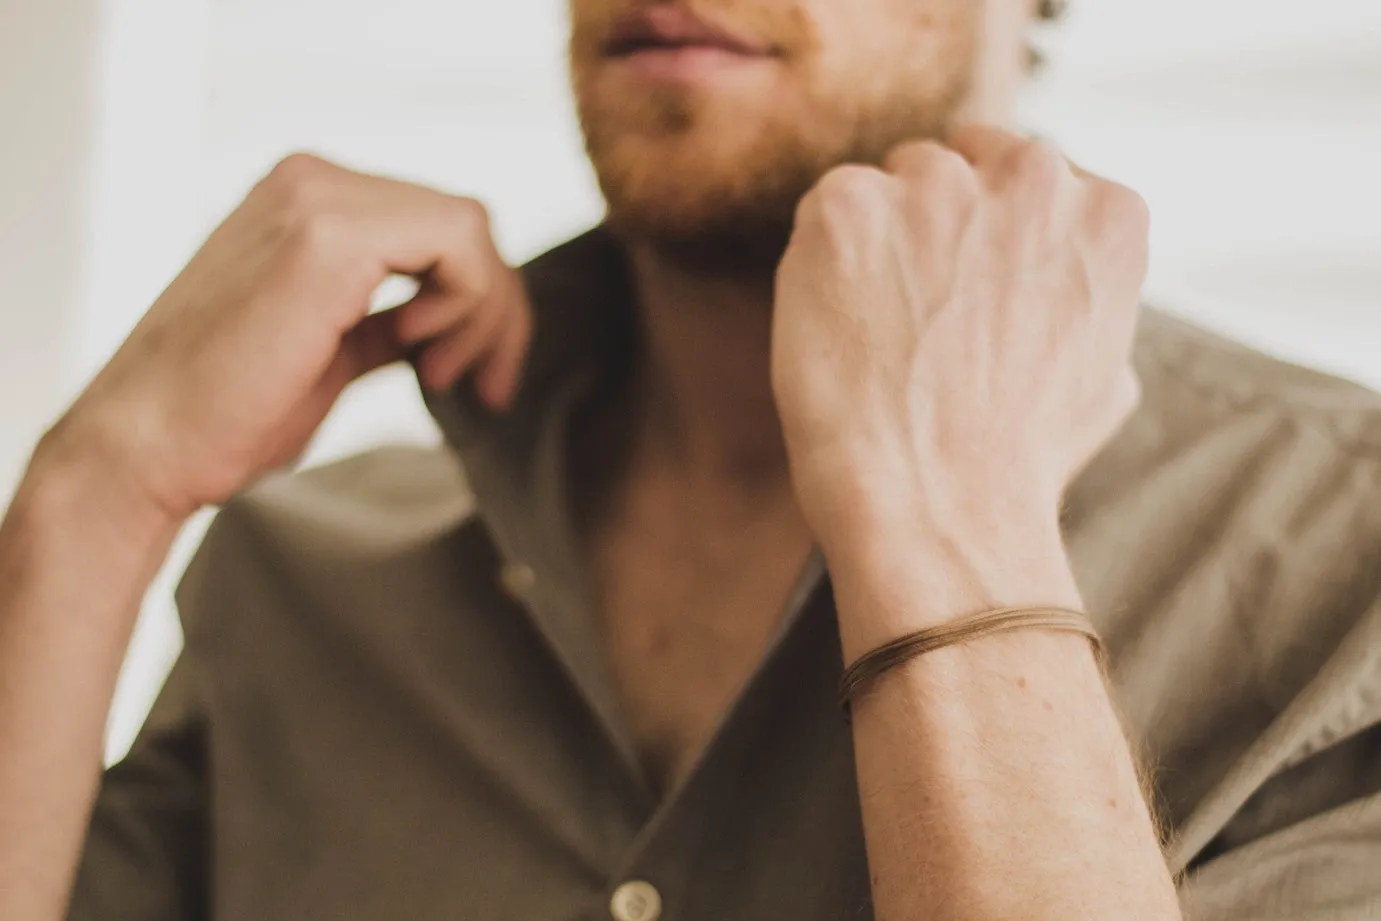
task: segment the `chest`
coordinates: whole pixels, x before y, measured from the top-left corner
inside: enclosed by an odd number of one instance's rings
[[[670,527],[626,531],[609,535],[595,561],[599,628],[606,664],[648,777],[662,790],[671,786],[687,772],[763,658],[780,629],[787,604],[809,554],[810,539],[779,522],[749,528],[747,533],[694,534]]]
[[[216,741],[205,750],[211,815],[206,827],[216,903],[206,915],[230,921],[505,918],[539,921],[610,918],[613,895],[629,879],[652,885],[660,895],[662,921],[714,918],[866,918],[867,875],[847,728],[837,715],[830,690],[838,669],[836,631],[827,603],[804,607],[779,645],[768,670],[698,766],[695,781],[653,801],[629,782],[625,766],[527,614],[496,584],[495,557],[478,527],[469,541],[440,540],[425,556],[408,558],[413,579],[399,581],[397,556],[338,561],[352,579],[311,580],[315,559],[282,561],[283,591],[255,594],[248,580],[233,579],[199,612],[217,628],[211,638],[193,629],[192,647],[212,694],[206,716]]]

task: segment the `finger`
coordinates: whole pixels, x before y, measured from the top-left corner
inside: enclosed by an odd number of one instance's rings
[[[504,320],[503,307],[491,300],[472,316],[468,318],[426,348],[419,364],[419,371],[424,385],[435,390],[448,389],[497,340],[500,325]]]
[[[945,139],[947,146],[959,153],[977,169],[995,173],[1005,166],[1018,163],[1025,152],[1031,154],[1037,159],[1057,160],[1078,178],[1086,180],[1099,180],[1099,176],[1084,169],[1048,143],[991,126],[973,124],[956,127]]]
[[[487,405],[496,410],[501,410],[510,405],[518,386],[530,343],[532,329],[531,312],[525,309],[510,316],[501,333],[498,341],[481,366],[476,379],[477,392]]]
[[[1120,254],[1127,254],[1144,261],[1146,254],[1146,243],[1150,230],[1150,211],[1145,199],[1130,188],[1114,182],[1096,178],[1086,184],[1083,199],[1083,218],[1080,229],[1089,241],[1115,244],[1112,248]],[[1140,276],[1146,274],[1144,266],[1136,273]]]
[[[264,197],[296,215],[312,245],[324,249],[329,256],[359,269],[372,259],[371,273],[380,276],[374,283],[393,273],[427,277],[450,293],[478,301],[487,297],[502,261],[492,239],[487,211],[477,202],[410,183],[358,173],[310,156],[293,156],[280,163],[258,187]]]
[[[405,346],[396,335],[396,308],[367,316],[343,336],[336,358],[329,373],[341,378],[340,384],[342,388],[353,380],[378,368],[404,358],[406,354]]]
[[[478,306],[466,299],[438,289],[433,286],[427,286],[410,300],[396,308],[396,331],[399,341],[407,345],[415,345],[426,340],[434,338],[459,325],[475,312]]]
[[[489,297],[504,263],[493,242],[488,212],[480,203],[419,186],[371,176],[361,176],[364,193],[356,198],[355,219],[368,238],[370,247],[390,271],[425,276],[427,281],[442,291],[476,303]]]
[[[1004,162],[1032,143],[1030,139],[1001,128],[979,124],[964,124],[951,129],[944,139],[945,145],[961,155],[975,167],[981,169],[990,168]]]
[[[395,336],[392,311],[384,311],[364,318],[342,338],[338,351],[331,363],[315,384],[302,398],[289,418],[286,429],[278,433],[278,441],[284,446],[281,454],[273,460],[273,466],[284,466],[293,462],[306,445],[322,419],[329,411],[349,384],[365,374],[403,358],[406,352]]]
[[[947,177],[958,177],[973,173],[972,167],[961,154],[934,141],[922,141],[899,145],[888,152],[883,162],[883,169],[892,175],[922,175],[937,174]]]

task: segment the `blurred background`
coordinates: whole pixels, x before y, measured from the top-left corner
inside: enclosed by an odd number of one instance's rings
[[[7,500],[38,436],[112,351],[219,219],[275,161],[293,150],[307,149],[359,168],[420,180],[486,201],[506,255],[519,262],[600,219],[601,206],[582,154],[564,80],[564,0],[0,0],[0,506]],[[1381,387],[1381,2],[1359,0],[1074,0],[1067,20],[1040,37],[1050,63],[1025,100],[1024,124],[1056,141],[1083,164],[1137,188],[1155,215],[1149,301],[1275,354]],[[181,642],[170,591],[210,516],[193,522],[149,597],[121,682],[110,724],[108,756],[124,753]],[[306,460],[314,464],[383,441],[431,441],[437,438],[407,370],[385,371],[352,390],[322,430]]]

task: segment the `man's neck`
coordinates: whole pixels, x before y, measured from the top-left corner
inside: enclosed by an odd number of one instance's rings
[[[580,521],[606,660],[650,783],[659,791],[669,790],[689,771],[767,649],[813,541],[792,492],[770,378],[773,273],[769,269],[758,276],[689,270],[686,263],[630,248],[639,339],[634,362],[605,401],[591,401],[593,425],[572,427],[582,436],[586,503]]]
[[[689,268],[646,247],[633,246],[630,251],[640,330],[640,349],[632,383],[637,397],[633,405],[634,440],[644,457],[673,467],[698,484],[753,491],[778,489],[786,482],[786,459],[770,379],[773,274],[768,267],[758,272],[716,273]]]

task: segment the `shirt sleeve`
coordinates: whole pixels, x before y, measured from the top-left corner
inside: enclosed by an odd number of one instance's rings
[[[1216,857],[1190,876],[1181,892],[1187,921],[1371,921],[1381,916],[1381,794],[1373,794]]]
[[[208,833],[204,711],[200,704],[193,667],[184,654],[172,670],[144,726],[125,759],[106,771],[97,797],[73,889],[68,921],[107,921],[111,919],[138,919],[142,921],[192,921],[207,918]]]
[[[1332,699],[1330,710],[1347,715],[1355,730],[1334,738],[1332,743],[1269,779],[1251,795],[1234,817],[1191,866],[1180,886],[1186,921],[1372,921],[1381,917],[1381,719],[1381,682],[1369,666],[1359,674],[1351,693]],[[1376,627],[1381,628],[1381,620],[1367,617],[1360,638],[1374,648]]]

